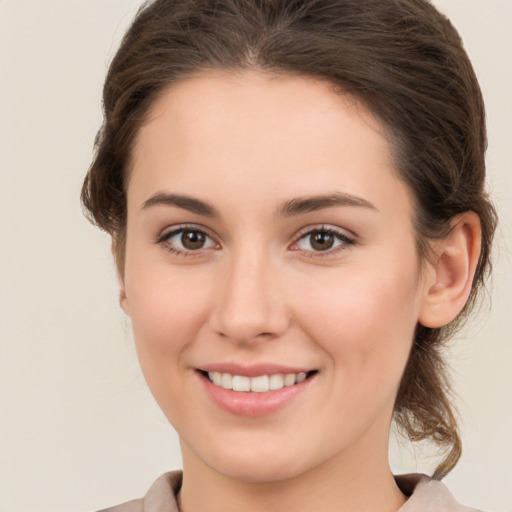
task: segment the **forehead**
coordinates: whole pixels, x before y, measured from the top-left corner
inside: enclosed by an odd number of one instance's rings
[[[279,73],[248,70],[233,72],[221,70],[205,70],[178,81],[163,90],[154,103],[149,116],[149,122],[165,110],[172,109],[174,114],[184,113],[188,117],[197,118],[221,111],[231,119],[248,119],[244,116],[251,112],[251,121],[257,121],[256,111],[268,121],[268,115],[277,112],[291,116],[310,111],[312,106],[322,116],[349,107],[360,107],[359,102],[352,96],[342,91],[336,92],[334,85],[324,80],[292,73]],[[193,103],[188,102],[193,98]]]
[[[388,138],[387,131],[354,96],[335,89],[334,85],[324,80],[294,74],[278,73],[268,73],[252,70],[232,72],[212,70],[196,74],[175,83],[161,92],[154,102],[138,137],[139,141],[157,125],[162,129],[164,122],[167,130],[179,130],[181,136],[186,135],[188,130],[216,133],[218,129],[233,123],[254,129],[240,134],[246,141],[257,134],[257,130],[262,127],[270,134],[269,128],[287,128],[281,132],[281,137],[297,136],[298,131],[324,130],[338,121],[340,112],[362,121],[381,136],[385,142]],[[295,130],[289,129],[295,124]]]
[[[182,81],[163,91],[153,105],[146,122],[139,131],[133,156],[132,169],[128,190],[129,200],[135,190],[139,198],[169,187],[193,188],[197,194],[210,194],[223,183],[229,186],[223,192],[234,191],[234,185],[239,185],[239,192],[266,198],[270,189],[281,191],[283,195],[306,195],[331,191],[333,186],[343,193],[381,195],[391,182],[395,187],[403,187],[397,176],[388,135],[382,125],[352,96],[335,92],[332,86],[325,82],[302,76],[265,74],[253,70],[234,74],[219,72],[205,73]]]

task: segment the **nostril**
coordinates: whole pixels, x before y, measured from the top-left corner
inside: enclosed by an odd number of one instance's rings
[[[213,325],[215,331],[220,338],[228,339],[232,341],[243,345],[250,344],[260,341],[270,341],[279,337],[286,330],[286,326],[282,327],[275,324],[275,331],[269,330],[261,330],[260,328],[262,323],[272,323],[270,322],[244,320],[238,321],[232,318],[218,323],[217,325]]]

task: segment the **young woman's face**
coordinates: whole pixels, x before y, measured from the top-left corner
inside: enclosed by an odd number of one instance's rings
[[[148,121],[137,136],[128,188],[128,225],[122,306],[131,318],[141,367],[152,393],[181,438],[184,464],[245,480],[266,481],[293,477],[325,464],[344,465],[353,471],[387,464],[387,440],[395,396],[407,360],[425,293],[413,231],[411,199],[405,185],[398,179],[383,128],[352,97],[335,94],[328,85],[307,78],[246,72],[236,75],[214,72],[183,81],[167,90],[155,103]]]

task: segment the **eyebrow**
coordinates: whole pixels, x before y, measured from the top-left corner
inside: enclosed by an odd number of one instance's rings
[[[365,199],[346,193],[335,192],[331,194],[310,196],[295,198],[285,203],[278,211],[278,215],[288,217],[313,212],[319,210],[338,206],[361,207],[379,211],[372,203]]]
[[[277,211],[277,216],[289,217],[338,206],[361,207],[377,211],[377,209],[372,203],[365,199],[346,193],[335,192],[337,193],[318,195],[295,198],[284,203]],[[142,210],[157,206],[171,206],[176,207],[204,216],[214,218],[220,217],[219,212],[213,206],[202,200],[185,195],[159,192],[152,196],[143,203]]]
[[[143,203],[142,210],[144,210],[154,206],[173,206],[207,217],[219,217],[219,213],[214,207],[203,201],[189,196],[176,194],[171,194],[159,192],[152,196]]]

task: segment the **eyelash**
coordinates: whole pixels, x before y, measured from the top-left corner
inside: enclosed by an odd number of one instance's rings
[[[355,238],[336,228],[325,226],[305,227],[289,248],[294,251],[301,251],[308,257],[325,257],[334,255],[341,251],[345,250],[350,246],[356,243]],[[187,232],[199,234],[212,242],[212,246],[219,246],[207,232],[199,227],[194,225],[180,225],[170,231],[164,231],[155,241],[156,245],[161,245],[164,249],[173,254],[181,256],[195,256],[201,254],[203,250],[207,250],[212,247],[201,248],[194,250],[184,250],[178,249],[169,243],[169,240],[180,234],[182,235]],[[306,239],[316,233],[331,236],[340,243],[333,248],[328,249],[324,251],[306,250],[295,248],[301,241]]]
[[[341,251],[345,250],[350,246],[356,244],[356,239],[352,236],[350,236],[345,232],[333,227],[323,226],[317,227],[308,227],[304,229],[297,239],[297,241],[292,244],[292,250],[301,251],[301,249],[293,249],[293,247],[298,245],[301,240],[304,240],[316,233],[334,237],[335,241],[341,242],[338,245],[324,251],[307,250],[302,252],[308,257],[325,257],[332,256]]]
[[[199,234],[212,241],[215,245],[219,245],[214,242],[212,237],[204,230],[197,226],[193,225],[180,225],[170,231],[165,231],[156,239],[155,243],[162,246],[166,250],[172,254],[188,257],[198,255],[205,248],[201,248],[197,250],[182,250],[170,245],[169,241],[176,235],[183,234],[187,232]]]

